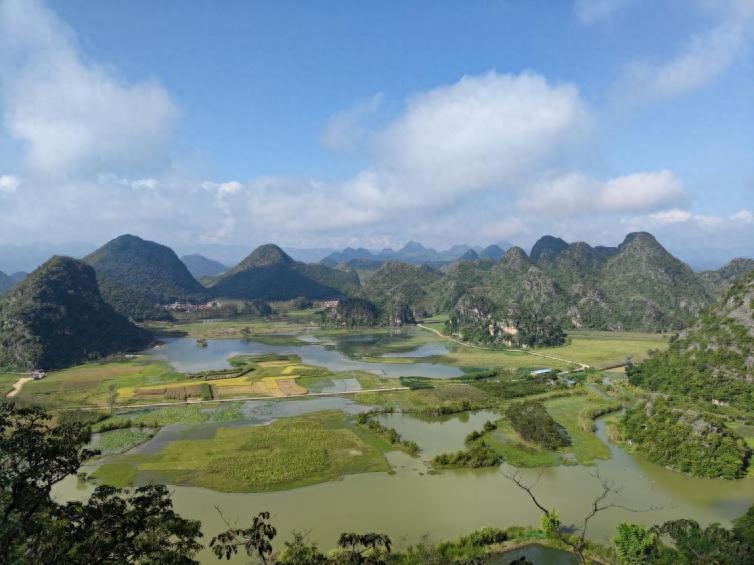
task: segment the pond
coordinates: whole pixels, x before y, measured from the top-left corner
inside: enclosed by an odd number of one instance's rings
[[[434,418],[424,418],[400,413],[390,414],[384,414],[377,417],[378,421],[388,427],[393,428],[401,435],[403,439],[415,441],[422,449],[422,457],[430,459],[438,454],[458,451],[464,448],[464,439],[470,432],[481,429],[486,421],[495,421],[501,417],[496,412],[484,410],[475,412]]]
[[[525,558],[530,562],[536,565],[575,565],[580,562],[577,557],[571,553],[565,551],[536,544],[531,544],[504,553],[484,561],[484,565],[508,565],[517,559]]]
[[[303,363],[327,368],[334,372],[340,372],[358,370],[392,378],[407,376],[414,376],[441,379],[461,376],[464,372],[457,367],[438,363],[412,362],[424,355],[417,352],[421,347],[396,355],[410,362],[371,362],[355,359],[343,351],[354,351],[354,348],[340,345],[346,340],[335,341],[330,344],[324,344],[311,340],[302,341],[301,345],[271,345],[247,340],[207,340],[207,347],[197,347],[195,338],[164,338],[164,345],[144,352],[150,356],[168,363],[180,372],[195,372],[209,370],[225,369],[229,367],[228,359],[237,355],[290,354],[298,355]],[[441,346],[439,348],[433,347],[432,351],[448,350]]]

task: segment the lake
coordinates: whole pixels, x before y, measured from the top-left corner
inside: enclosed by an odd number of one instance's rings
[[[313,336],[304,337],[300,345],[271,345],[247,340],[208,340],[207,347],[198,347],[194,338],[163,338],[164,344],[156,348],[145,351],[146,355],[168,363],[180,372],[195,372],[230,368],[228,359],[237,355],[292,354],[300,357],[303,363],[324,367],[334,372],[363,371],[390,378],[413,376],[440,379],[462,376],[463,371],[457,367],[436,363],[415,362],[401,363],[363,361],[356,358],[358,350],[353,340],[345,339],[322,343]],[[431,347],[423,346],[396,354],[390,354],[391,358],[400,357],[412,360],[426,356],[447,354],[448,350],[443,345],[432,345]],[[369,334],[360,337],[365,340],[370,340]]]
[[[452,538],[484,526],[538,525],[540,515],[527,496],[497,470],[453,470],[431,475],[423,462],[400,452],[392,452],[386,455],[394,473],[373,473],[347,476],[340,480],[287,491],[252,494],[222,493],[194,487],[171,486],[176,509],[184,516],[202,520],[206,540],[226,527],[218,511],[231,523],[243,524],[254,514],[264,510],[272,512],[272,520],[279,532],[278,543],[288,538],[292,530],[306,531],[324,548],[332,547],[342,531],[377,531],[389,534],[397,546],[415,543],[428,533],[435,542]],[[616,508],[598,514],[590,526],[589,538],[608,544],[619,521],[631,521],[652,524],[688,516],[704,524],[715,522],[726,524],[744,512],[754,500],[754,480],[746,479],[736,482],[691,478],[648,462],[609,444],[612,458],[590,467],[568,466],[521,470],[522,477],[531,483],[538,481],[535,492],[543,503],[559,511],[564,524],[578,523],[588,510],[591,500],[600,490],[600,483],[591,475],[596,472],[621,490],[613,499],[615,503],[650,511],[635,513]],[[464,418],[418,419],[403,415],[382,416],[409,438],[424,437],[425,444],[433,434],[441,438],[430,444],[433,451],[460,446],[467,430],[476,429],[494,414],[479,412]],[[243,409],[250,420],[260,423],[279,417],[332,408],[354,411],[364,409],[343,398],[289,401],[265,401],[250,403]],[[54,496],[65,499],[86,497],[92,486],[81,487],[73,476],[55,487]],[[607,443],[604,421],[597,422],[597,435]],[[208,551],[202,554],[203,563],[217,563]],[[142,448],[161,441],[159,435]],[[199,424],[195,432],[205,432]]]

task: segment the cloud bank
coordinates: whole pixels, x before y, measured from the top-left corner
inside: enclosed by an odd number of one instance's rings
[[[574,83],[552,81],[537,72],[504,73],[489,71],[416,93],[379,129],[370,124],[383,106],[383,94],[361,101],[337,114],[323,126],[322,144],[336,152],[363,149],[367,165],[350,177],[338,181],[288,176],[261,176],[253,179],[199,178],[184,174],[171,162],[172,134],[180,113],[166,89],[154,80],[130,79],[83,54],[73,31],[38,0],[1,0],[0,5],[0,88],[4,135],[17,144],[22,160],[0,172],[0,242],[43,238],[47,241],[90,241],[98,243],[127,231],[171,244],[245,243],[250,247],[268,240],[300,247],[358,245],[381,247],[416,238],[438,246],[460,242],[487,243],[500,239],[528,242],[544,233],[614,245],[627,231],[647,228],[678,242],[693,237],[740,242],[754,234],[754,218],[748,207],[718,216],[693,213],[684,180],[671,170],[624,170],[603,177],[579,165],[589,160],[597,115]],[[667,98],[700,86],[724,70],[745,48],[754,11],[752,0],[740,0],[715,13],[717,24],[697,37],[673,61],[633,66],[626,80],[641,82],[646,98]],[[617,15],[625,4],[617,0],[584,0],[576,4],[576,14],[586,24],[593,25]]]

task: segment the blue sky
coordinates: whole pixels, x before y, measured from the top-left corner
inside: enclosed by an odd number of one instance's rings
[[[544,233],[597,244],[617,244],[630,230],[650,230],[672,251],[697,266],[715,265],[738,255],[754,256],[754,0],[593,0],[353,2],[341,1],[287,2],[144,0],[0,0],[0,213],[0,245],[99,243],[127,231],[187,250],[213,246],[252,246],[271,240],[290,247],[399,246],[412,238],[440,248],[455,243],[485,244],[504,239],[527,246]]]

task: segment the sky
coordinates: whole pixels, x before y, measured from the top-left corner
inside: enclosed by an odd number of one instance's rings
[[[2,253],[23,256],[26,249],[92,249],[123,233],[132,233],[185,251],[245,249],[270,241],[288,248],[399,247],[411,239],[441,249],[457,243],[484,245],[503,240],[528,247],[545,233],[598,245],[617,245],[630,231],[650,231],[671,251],[697,268],[719,266],[733,257],[754,255],[754,0],[483,0],[363,1],[127,0],[0,0],[0,269],[4,268]]]

